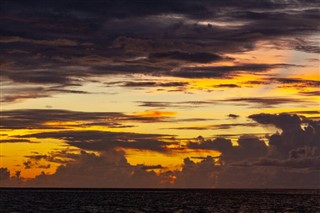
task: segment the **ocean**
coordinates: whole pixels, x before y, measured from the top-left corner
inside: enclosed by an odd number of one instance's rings
[[[0,191],[0,213],[12,212],[56,212],[60,213],[65,212],[133,212],[174,212],[227,212],[260,213],[290,212],[313,213],[320,212],[320,190],[262,190],[204,189],[102,189],[2,189]]]

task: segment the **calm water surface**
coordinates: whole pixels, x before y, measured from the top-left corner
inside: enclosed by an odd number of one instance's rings
[[[83,212],[241,212],[245,213],[252,212],[256,213],[263,212],[311,212],[320,213],[320,190],[122,190],[76,189],[0,189],[0,212]]]

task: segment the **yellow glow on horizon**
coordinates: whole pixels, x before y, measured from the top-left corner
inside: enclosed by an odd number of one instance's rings
[[[59,143],[55,140],[42,139],[42,143],[2,143],[1,146],[2,151],[1,155],[3,155],[1,162],[2,165],[0,167],[4,167],[8,168],[11,172],[21,170],[21,176],[25,178],[33,178],[38,175],[43,171],[49,174],[53,174],[59,164],[51,162],[39,162],[39,166],[46,166],[50,163],[50,168],[37,168],[37,166],[33,166],[29,169],[24,168],[23,163],[29,159],[25,156],[37,155],[41,155],[46,154],[53,150],[59,150],[64,149],[63,144]]]
[[[171,154],[155,152],[146,150],[126,149],[118,149],[125,151],[128,162],[132,165],[144,164],[145,165],[156,165],[160,164],[165,168],[162,170],[180,170],[183,163],[184,158],[193,158],[192,161],[199,162],[201,159],[198,158],[204,158],[208,156],[218,157],[221,153],[217,151],[213,150],[204,150],[190,149],[176,150],[176,152]],[[157,172],[157,170],[154,171]]]

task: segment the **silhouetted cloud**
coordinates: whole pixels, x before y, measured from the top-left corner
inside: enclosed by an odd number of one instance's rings
[[[185,158],[182,167],[182,171],[180,172],[175,172],[176,179],[174,183],[174,187],[183,188],[211,188],[215,186],[215,179],[217,175],[219,170],[218,166],[215,166],[215,161],[213,157],[209,156],[208,156],[202,160],[198,163],[193,162],[190,158]]]
[[[206,140],[202,137],[198,137],[196,142],[190,142],[188,145],[189,148],[198,149],[203,149],[216,150],[222,153],[220,158],[222,162],[239,161],[249,159],[253,159],[261,157],[266,155],[268,149],[265,143],[257,137],[252,135],[242,135],[238,140],[238,146],[232,146],[231,140],[223,138],[217,138],[213,140]]]
[[[108,86],[118,85],[119,86],[138,88],[147,87],[155,87],[153,88],[160,87],[184,87],[190,84],[187,82],[178,82],[170,81],[166,82],[152,81],[124,81],[122,82],[115,82],[107,83]]]
[[[274,134],[270,136],[269,140],[269,144],[273,149],[270,155],[274,155],[278,157],[283,157],[287,158],[292,150],[302,147],[308,146],[309,147],[320,147],[320,130],[319,121],[315,121],[309,120],[303,117],[299,117],[298,115],[294,114],[289,114],[285,113],[279,114],[260,114],[255,114],[248,117],[256,121],[261,124],[268,125],[273,125],[278,128],[282,130],[282,134]],[[302,125],[306,125],[303,128]]]
[[[177,76],[175,77],[192,78],[224,78],[234,76],[241,73],[256,73],[263,72],[278,68],[282,68],[295,66],[297,65],[287,64],[238,64],[240,65],[228,66],[218,66],[196,67],[184,67],[173,72],[169,72],[168,75]]]
[[[1,139],[0,141],[0,145],[2,143],[33,143],[29,140],[25,139]]]
[[[223,59],[222,57],[216,54],[202,52],[194,53],[187,53],[183,52],[174,51],[170,52],[154,53],[153,53],[149,55],[149,57],[152,61],[152,59],[158,60],[156,59],[162,59],[169,60],[167,59],[179,60],[189,62],[203,63],[207,63],[215,61],[219,61]]]
[[[270,97],[252,97],[248,98],[244,97],[245,98],[232,98],[224,100],[226,102],[233,102],[240,105],[247,104],[254,104],[258,107],[266,107],[270,108],[274,107],[278,105],[292,103],[301,103],[308,102],[308,101],[300,99],[294,98],[276,97],[278,98]]]
[[[95,187],[114,188],[124,187],[135,188],[159,187],[160,183],[160,178],[152,171],[147,171],[142,169],[144,165],[133,166],[128,163],[124,155],[124,152],[112,150],[104,151],[100,156],[82,151],[76,160],[60,166],[57,170],[55,174],[51,175],[41,174],[29,183],[30,186],[44,187],[84,187],[82,186],[97,188]]]
[[[220,85],[216,85],[213,87],[222,88],[236,88],[241,87],[239,85],[235,84],[218,84]]]
[[[218,129],[222,129],[220,130],[226,129],[230,129],[234,127],[244,126],[245,127],[254,127],[258,125],[255,123],[231,123],[229,124],[220,124],[212,125],[198,126],[194,126],[176,127],[170,128],[168,129],[185,130],[207,130],[214,129],[212,130]]]
[[[228,114],[228,117],[234,119],[241,117],[240,116],[236,114]]]
[[[101,126],[106,126],[112,128],[122,128],[133,127],[130,125],[126,125],[123,123],[130,122],[160,122],[166,116],[152,116],[152,114],[146,115],[126,115],[122,113],[114,112],[86,112],[65,110],[53,109],[25,109],[23,110],[13,110],[1,111],[0,118],[1,116],[1,122],[0,127],[6,129],[38,128],[43,129],[63,129],[68,127],[83,126],[92,126],[96,125]],[[64,122],[69,122],[71,121],[77,122],[79,123],[60,125]],[[159,113],[156,115],[160,115]]]
[[[10,171],[6,168],[0,168],[0,179],[1,181],[9,179],[10,175]]]
[[[166,146],[167,146],[176,142],[163,142],[163,137],[169,137],[170,135],[143,134],[134,133],[118,132],[95,131],[60,131],[56,132],[45,132],[26,135],[20,137],[27,138],[51,138],[62,139],[68,144],[72,146],[80,148],[85,150],[98,151],[110,150],[116,148],[116,147],[155,151],[160,152],[167,152]]]

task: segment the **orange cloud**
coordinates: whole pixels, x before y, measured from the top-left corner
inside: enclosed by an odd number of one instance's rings
[[[163,111],[145,110],[147,111],[139,112],[134,113],[134,115],[142,117],[161,118],[164,117],[169,117],[174,116],[178,113],[177,112],[167,111]]]

